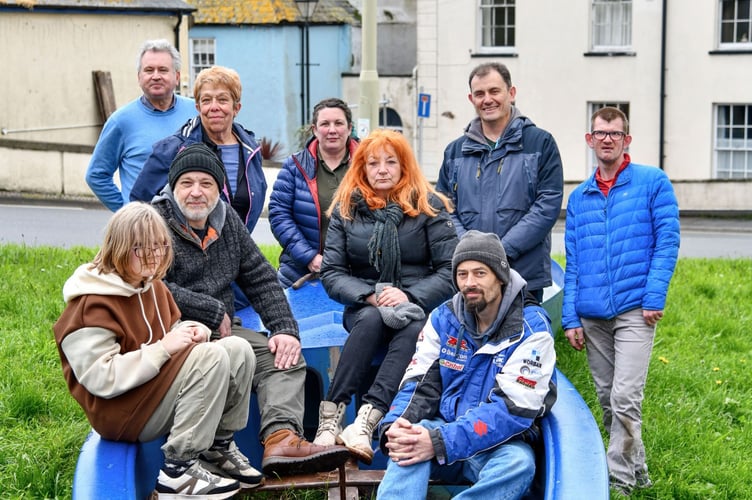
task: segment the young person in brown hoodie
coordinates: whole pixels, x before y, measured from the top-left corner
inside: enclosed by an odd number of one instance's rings
[[[173,256],[170,232],[158,212],[150,205],[136,202],[126,205],[114,214],[107,226],[103,245],[93,262],[81,265],[65,283],[63,290],[66,307],[53,328],[69,390],[84,410],[93,428],[105,439],[134,442],[147,441],[166,435],[164,446],[165,464],[159,474],[156,490],[161,498],[183,498],[194,495],[214,499],[229,498],[242,487],[253,487],[261,483],[263,475],[252,467],[233,441],[234,432],[247,426],[250,391],[256,360],[248,341],[231,336],[210,343],[210,329],[198,321],[180,321],[181,314],[170,292],[161,279],[171,265]],[[222,473],[214,473],[204,468],[202,461],[216,465]]]

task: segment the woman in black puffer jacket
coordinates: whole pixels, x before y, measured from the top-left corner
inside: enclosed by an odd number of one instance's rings
[[[330,297],[345,305],[343,324],[349,334],[326,399],[320,403],[319,425],[315,444],[345,444],[353,455],[367,464],[373,459],[371,433],[388,409],[414,351],[417,338],[431,310],[453,295],[451,262],[457,238],[449,213],[451,206],[448,200],[433,189],[420,170],[410,146],[402,134],[387,130],[376,130],[363,140],[355,153],[349,170],[334,196],[321,271],[321,280]],[[368,374],[374,356],[385,347],[386,354],[369,389],[363,396],[356,420],[342,431],[341,426],[345,408]]]

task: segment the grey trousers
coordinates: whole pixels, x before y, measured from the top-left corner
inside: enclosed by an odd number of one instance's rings
[[[622,314],[611,320],[581,318],[586,342],[587,357],[600,405],[603,410],[603,424],[610,437],[607,452],[607,461],[610,477],[626,485],[634,486],[636,482],[635,475],[647,472],[642,434],[642,405],[644,390],[656,327],[647,325],[643,319],[642,310],[638,308]]]
[[[224,438],[231,437],[235,431],[242,429],[247,425],[252,379],[257,364],[254,353],[245,340],[235,337],[229,337],[213,342],[196,345],[185,361],[175,380],[139,436],[140,441],[149,441],[166,434],[168,438],[162,448],[166,458],[185,461],[194,459],[213,444],[215,437]]]
[[[260,424],[259,439],[263,442],[271,434],[282,429],[289,429],[300,435],[304,432],[303,425],[305,394],[306,363],[302,355],[297,365],[285,370],[274,367],[274,356],[269,349],[268,344],[269,339],[266,335],[240,326],[232,325],[232,335],[245,339],[250,343],[256,358],[255,373],[253,377],[253,389],[256,393],[260,410]]]

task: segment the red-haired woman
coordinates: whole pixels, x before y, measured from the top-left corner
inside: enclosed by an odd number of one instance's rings
[[[458,239],[450,217],[450,202],[434,190],[420,170],[409,144],[402,134],[387,130],[376,130],[363,140],[355,153],[349,170],[336,191],[330,210],[330,222],[321,270],[321,279],[329,296],[345,305],[343,325],[349,333],[326,399],[320,405],[316,444],[344,444],[354,456],[366,463],[372,463],[371,433],[388,409],[415,349],[415,344],[429,312],[452,295],[451,259]],[[387,350],[373,382],[363,396],[355,422],[341,430],[345,407],[367,377],[374,357],[384,346]]]

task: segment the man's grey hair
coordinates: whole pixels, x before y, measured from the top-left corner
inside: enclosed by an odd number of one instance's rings
[[[138,57],[137,66],[137,70],[140,72],[142,68],[141,65],[142,59],[145,53],[150,51],[159,52],[165,52],[169,53],[173,61],[173,67],[174,71],[179,72],[181,69],[181,59],[179,53],[172,43],[165,39],[157,39],[153,40],[147,40],[142,46]]]

